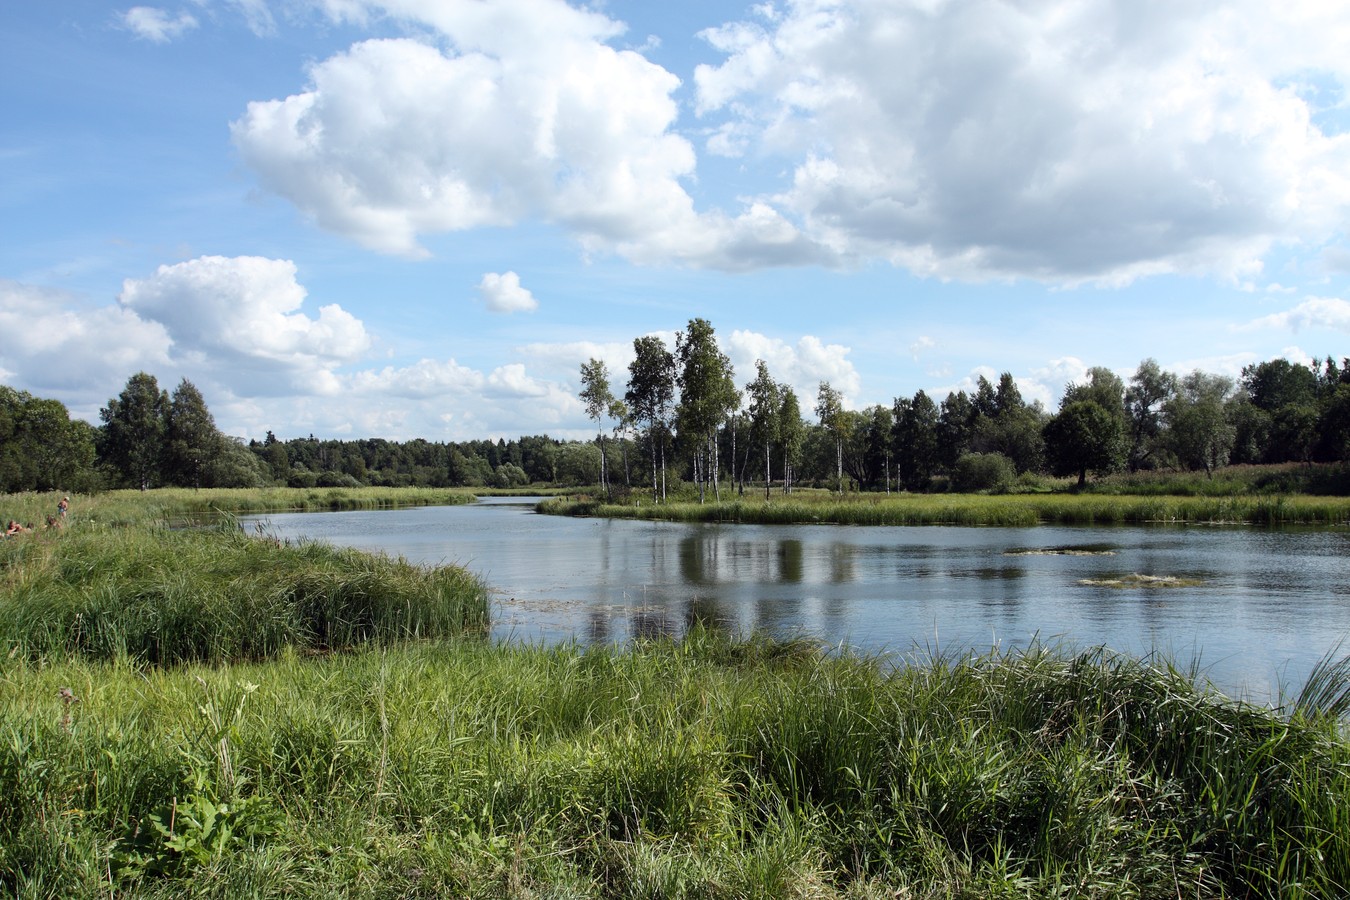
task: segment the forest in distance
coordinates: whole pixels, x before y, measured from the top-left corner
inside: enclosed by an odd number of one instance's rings
[[[99,426],[71,417],[63,404],[0,384],[0,492],[162,487],[495,487],[599,485],[610,494],[643,491],[661,500],[671,483],[718,491],[724,483],[871,491],[1009,491],[1049,477],[1071,478],[1070,487],[1119,471],[1201,471],[1210,474],[1224,465],[1341,462],[1350,457],[1350,357],[1301,365],[1279,358],[1245,366],[1237,379],[1205,372],[1173,373],[1146,358],[1127,381],[1106,367],[1092,367],[1082,382],[1068,385],[1055,411],[1025,400],[1010,372],[937,400],[924,391],[858,410],[845,409],[839,391],[822,381],[815,397],[800,398],[759,360],[752,378],[739,379],[707,319],[692,319],[670,348],[657,336],[637,337],[625,380],[596,358],[581,365],[579,397],[597,431],[592,441],[561,440],[542,435],[462,441],[290,438],[245,441],[220,432],[201,392],[186,378],[170,393],[149,373],[137,372],[100,412]]]

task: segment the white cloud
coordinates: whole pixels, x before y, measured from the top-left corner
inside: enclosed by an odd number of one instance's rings
[[[820,383],[826,381],[842,395],[846,408],[857,404],[861,388],[860,376],[849,359],[850,348],[836,344],[824,344],[819,338],[809,335],[801,337],[794,346],[779,339],[746,330],[734,330],[723,348],[736,370],[738,386],[755,378],[755,360],[763,359],[775,381],[792,387],[804,407],[814,402]]]
[[[1307,101],[1281,83],[1289,73],[1313,69],[1346,81],[1350,72],[1343,50],[1350,22],[1337,4],[1233,2],[1169,7],[1164,13],[1126,0],[1064,0],[1037,4],[795,0],[774,23],[735,22],[703,33],[728,59],[696,71],[698,109],[719,136],[731,129],[746,154],[795,160],[792,185],[768,201],[816,244],[832,247],[842,258],[882,258],[924,274],[952,277],[1024,276],[1060,282],[1123,282],[1158,271],[1207,272],[1237,278],[1259,269],[1259,258],[1277,241],[1316,243],[1335,234],[1350,204],[1350,138],[1322,132],[1311,123]]]
[[[909,349],[912,356],[916,361],[926,352],[936,347],[936,343],[934,339],[928,336],[921,336],[910,345]]]
[[[537,433],[546,429],[560,437],[583,437],[589,432],[574,388],[579,352],[623,354],[623,345],[572,345],[569,364],[553,378],[531,373],[522,362],[505,363],[486,373],[452,360],[422,359],[404,366],[360,367],[372,343],[362,324],[337,306],[323,306],[316,317],[302,312],[306,294],[291,262],[250,257],[206,257],[158,269],[148,278],[127,280],[118,303],[92,308],[71,294],[0,280],[0,382],[66,402],[73,414],[96,422],[99,408],[137,371],[151,372],[167,390],[185,376],[201,389],[223,432],[260,439],[269,429],[283,437],[321,435],[402,439],[458,440]],[[548,368],[549,352],[538,349],[537,356]]]
[[[43,396],[52,395],[67,402],[77,414],[89,417],[96,416],[99,400],[89,400],[91,385],[118,386],[133,372],[168,366],[170,339],[163,324],[142,319],[133,311],[112,306],[84,309],[76,298],[66,293],[0,280],[0,369],[6,370],[5,378]]]
[[[632,342],[611,342],[603,343],[583,341],[553,343],[535,342],[518,348],[517,352],[527,357],[547,371],[567,379],[571,383],[578,383],[580,366],[592,358],[604,361],[609,370],[612,383],[626,381],[628,367],[634,357]],[[674,348],[674,334],[662,334],[668,348]]]
[[[885,0],[805,0],[753,6],[751,19],[706,30],[702,35],[726,60],[694,72],[696,129],[679,120],[678,77],[635,52],[610,46],[625,26],[601,13],[557,0],[322,0],[333,19],[356,25],[391,16],[427,38],[363,41],[310,67],[308,85],[288,98],[253,102],[232,129],[240,153],[265,187],[287,198],[321,226],[381,252],[420,256],[425,234],[541,220],[568,230],[587,252],[617,253],[635,262],[741,270],[784,265],[853,265],[879,260],[941,278],[1033,278],[1055,283],[1121,283],[1165,271],[1210,274],[1239,281],[1261,272],[1261,259],[1276,243],[1334,254],[1350,205],[1350,135],[1321,130],[1307,85],[1350,82],[1350,20],[1335,3],[1240,0],[1157,9],[1127,0],[1056,0],[1035,4]],[[703,133],[708,154],[742,158],[753,193],[698,210],[685,186],[697,176],[695,150],[685,133]]]
[[[1297,332],[1303,329],[1325,329],[1350,333],[1350,302],[1339,298],[1310,297],[1290,310],[1269,315],[1253,321],[1244,326],[1242,330],[1256,330],[1277,328]]]
[[[361,322],[337,305],[321,306],[316,319],[299,312],[307,293],[297,281],[294,262],[254,257],[205,256],[178,264],[161,266],[148,279],[127,279],[117,300],[121,307],[162,325],[172,340],[174,357],[204,368],[217,369],[222,380],[251,384],[252,389],[263,393],[317,385],[330,392],[338,387],[332,372],[337,366],[358,360],[372,343]]]
[[[479,294],[486,307],[491,311],[500,313],[531,312],[538,308],[538,303],[530,291],[522,286],[518,275],[513,270],[503,273],[485,273],[478,287]]]
[[[275,22],[266,0],[230,0],[231,4],[238,8],[243,15],[251,31],[258,36],[269,36],[275,34],[276,30]]]
[[[121,14],[121,20],[124,26],[139,38],[158,43],[168,43],[190,30],[198,26],[197,20],[188,12],[181,12],[176,17],[157,7],[136,6]]]

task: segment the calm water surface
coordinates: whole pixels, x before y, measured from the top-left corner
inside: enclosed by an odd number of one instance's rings
[[[533,499],[501,498],[466,506],[383,511],[280,514],[251,518],[283,538],[310,538],[389,553],[419,563],[464,565],[482,576],[494,591],[494,636],[509,640],[619,642],[636,635],[679,634],[693,621],[715,622],[745,633],[757,629],[781,636],[805,635],[870,652],[914,653],[932,650],[1022,647],[1035,640],[1079,649],[1101,645],[1138,655],[1157,652],[1186,666],[1197,660],[1206,676],[1228,694],[1265,702],[1302,683],[1315,661],[1350,636],[1350,534],[1343,530],[1293,531],[1197,527],[992,528],[705,525],[553,517],[534,514]]]

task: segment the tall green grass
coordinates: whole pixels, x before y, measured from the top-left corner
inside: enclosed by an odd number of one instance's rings
[[[291,511],[330,511],[360,509],[380,509],[432,505],[455,505],[473,502],[476,494],[464,489],[382,488],[320,488],[202,489],[161,488],[145,492],[126,490],[71,495],[71,510],[62,524],[66,527],[90,524],[105,526],[206,522],[235,515]],[[60,492],[28,492],[16,494],[0,494],[0,520],[14,519],[41,529],[56,510]]]
[[[367,643],[445,637],[486,630],[488,614],[486,588],[474,577],[459,568],[422,569],[400,560],[312,543],[292,543],[246,534],[231,525],[198,530],[171,530],[160,527],[101,528],[88,524],[7,539],[0,546],[0,652],[36,659],[70,652],[101,659],[128,658],[157,664],[267,658],[288,647],[327,651]]]
[[[1197,689],[1185,673],[1146,661],[1045,651],[911,662],[820,655],[805,643],[741,642],[698,630],[681,642],[653,641],[630,649],[429,644],[316,658],[289,653],[266,665],[159,669],[67,659],[9,659],[0,672],[0,891],[18,896],[398,896],[623,898],[862,897],[1340,897],[1350,884],[1350,749],[1335,719],[1239,705]]]
[[[1306,496],[1124,496],[1089,494],[1031,494],[989,495],[967,494],[831,495],[806,493],[785,498],[748,498],[699,504],[695,502],[609,504],[593,499],[551,498],[538,504],[538,510],[545,514],[680,521],[773,524],[821,523],[859,525],[938,525],[1027,527],[1039,524],[1085,525],[1164,524],[1342,525],[1350,521],[1350,498]]]

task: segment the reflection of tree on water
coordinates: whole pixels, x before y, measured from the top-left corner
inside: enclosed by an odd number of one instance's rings
[[[795,539],[788,539],[778,542],[777,552],[779,564],[779,581],[789,583],[801,583],[803,575],[803,546],[802,541]]]
[[[612,639],[609,617],[602,608],[592,607],[587,611],[586,620],[586,628],[587,642],[594,645],[599,644],[608,644]]]
[[[850,545],[839,543],[833,543],[830,548],[830,561],[831,583],[852,583],[855,579],[855,568],[856,548]]]
[[[681,575],[686,583],[695,584],[714,584],[719,555],[720,543],[715,536],[696,534],[681,539],[679,543],[679,560]]]

